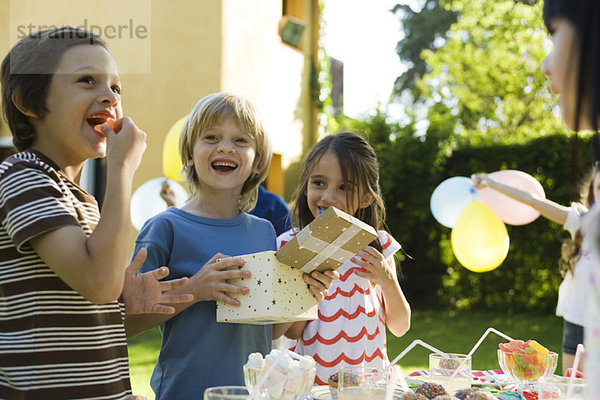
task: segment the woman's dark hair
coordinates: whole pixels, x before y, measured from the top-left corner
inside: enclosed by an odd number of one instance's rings
[[[349,184],[348,186],[354,188],[354,192],[347,194],[347,201],[349,205],[355,192],[359,195],[359,203],[361,194],[369,194],[373,196],[373,200],[369,206],[358,209],[355,217],[368,224],[377,230],[384,228],[385,220],[385,209],[379,184],[379,166],[375,152],[371,145],[362,137],[351,132],[344,131],[339,133],[326,136],[315,145],[305,157],[302,168],[301,175],[292,210],[293,217],[295,226],[301,229],[310,223],[314,218],[309,208],[307,198],[307,189],[312,171],[324,155],[329,152],[335,155],[340,165],[343,180]],[[378,240],[375,247],[381,250]]]
[[[561,249],[561,258],[559,261],[559,268],[563,277],[569,272],[573,273],[574,268],[581,255],[581,247],[583,240],[583,236],[579,228],[575,233],[574,237],[569,239],[564,240]],[[588,209],[596,202],[594,191],[594,187],[599,170],[596,165],[583,181],[581,193],[581,200],[584,206]]]
[[[543,13],[544,21],[549,32],[552,33],[551,21],[556,18],[565,18],[574,26],[577,33],[576,39],[579,42],[575,49],[579,55],[575,65],[578,65],[575,117],[575,130],[578,131],[582,100],[589,102],[590,120],[594,131],[598,131],[598,118],[600,114],[600,1],[596,0],[544,0]]]
[[[16,43],[5,57],[0,68],[0,85],[2,89],[2,101],[4,116],[12,133],[14,146],[21,151],[30,147],[34,142],[36,133],[28,117],[20,110],[25,110],[40,116],[47,111],[46,102],[49,86],[54,73],[65,51],[76,45],[99,45],[106,48],[106,43],[97,35],[84,29],[69,27],[62,27],[40,31],[29,35],[21,39]]]

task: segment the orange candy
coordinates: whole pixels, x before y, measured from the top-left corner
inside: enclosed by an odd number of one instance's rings
[[[115,130],[115,125],[116,121],[112,119],[108,119],[102,124],[101,124],[94,126],[94,130],[95,129],[101,132],[101,125],[106,125],[108,126],[116,132],[114,133],[118,133],[118,130]]]

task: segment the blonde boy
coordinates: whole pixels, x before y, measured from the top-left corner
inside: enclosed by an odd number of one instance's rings
[[[151,385],[158,399],[199,398],[207,387],[223,385],[244,385],[242,366],[251,352],[269,353],[272,337],[280,336],[290,325],[253,325],[216,323],[216,299],[239,306],[240,302],[229,295],[233,293],[248,293],[247,288],[230,284],[227,280],[250,276],[250,272],[239,268],[244,265],[244,261],[236,258],[217,262],[220,258],[276,249],[276,234],[269,221],[245,213],[254,207],[259,183],[266,177],[271,156],[268,138],[251,104],[239,96],[229,93],[215,93],[202,98],[194,107],[182,129],[179,147],[187,181],[193,194],[181,208],[172,207],[147,222],[141,230],[136,241],[136,250],[144,247],[148,249],[148,259],[142,269],[160,265],[168,265],[171,271],[170,277],[191,277],[186,290],[195,296],[194,304],[177,307],[177,315],[167,320],[166,316],[140,316],[127,325],[128,335],[158,324],[163,336],[160,354],[151,379]],[[330,273],[304,277],[316,297],[321,300],[336,274]]]

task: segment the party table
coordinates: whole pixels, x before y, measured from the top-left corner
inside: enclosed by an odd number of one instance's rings
[[[476,371],[472,371],[472,387],[489,390],[497,396],[501,392],[510,394],[501,398],[505,399],[510,398],[516,400],[522,398],[515,392],[511,392],[515,385],[503,372],[501,369],[492,369],[494,370]],[[407,383],[412,390],[423,383],[428,381],[429,377],[429,370],[420,370],[407,374],[406,379]],[[307,400],[332,400],[328,385],[321,386],[316,386],[310,391],[310,396]],[[402,388],[397,387],[394,392],[394,400],[400,400],[405,392]]]

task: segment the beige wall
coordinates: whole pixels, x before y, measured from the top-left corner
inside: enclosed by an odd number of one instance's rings
[[[192,1],[188,0],[153,0],[152,4],[151,41],[151,74],[126,74],[122,76],[124,92],[123,97],[123,106],[125,114],[131,116],[134,120],[148,135],[146,152],[134,180],[134,188],[151,179],[163,176],[162,167],[162,153],[164,140],[171,126],[182,117],[188,114],[194,104],[202,97],[210,93],[220,90],[221,60],[221,9],[219,0]]]
[[[187,113],[199,98],[216,91],[231,91],[239,93],[252,101],[263,118],[266,127],[272,138],[274,151],[279,154],[283,168],[300,157],[302,149],[303,107],[306,103],[300,102],[303,84],[304,56],[300,51],[282,43],[277,31],[282,11],[282,0],[147,0],[151,10],[150,36],[151,46],[150,73],[134,74],[125,72],[122,76],[124,113],[132,118],[148,135],[147,149],[134,181],[134,189],[151,178],[162,176],[162,150],[164,138],[172,124]],[[11,45],[9,28],[10,0],[0,0],[0,54],[4,57]],[[120,54],[116,56],[118,65],[128,65],[137,54]],[[6,125],[1,124],[0,134],[9,135]],[[69,9],[64,6],[60,12],[68,17]]]
[[[282,162],[284,169],[291,162],[299,159],[302,148],[302,114],[299,110],[299,100],[302,89],[302,76],[304,57],[300,51],[282,43],[278,34],[278,28],[281,17],[281,0],[223,0],[223,20],[222,73],[221,82],[223,90],[237,92],[251,100],[263,118],[264,124],[272,139],[274,152],[282,155]]]
[[[8,19],[10,9],[9,4],[10,4],[9,0],[0,0],[0,56],[2,60],[7,53],[10,48],[9,31],[10,27],[7,19]],[[0,119],[0,136],[11,136],[3,116]]]

